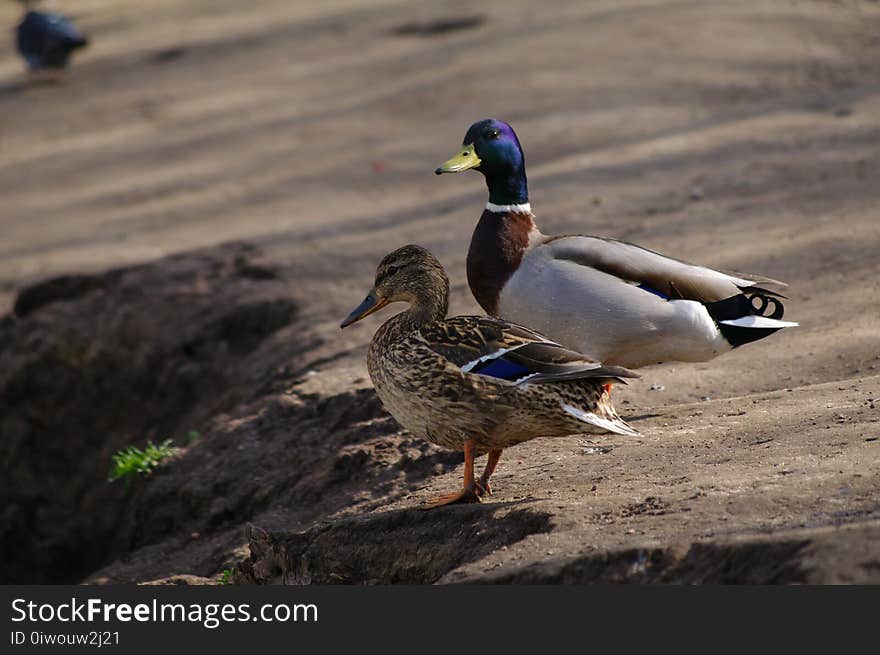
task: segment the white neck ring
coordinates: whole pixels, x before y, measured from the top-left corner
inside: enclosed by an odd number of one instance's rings
[[[487,202],[486,209],[494,213],[531,213],[531,207],[529,203],[498,205],[491,202]]]

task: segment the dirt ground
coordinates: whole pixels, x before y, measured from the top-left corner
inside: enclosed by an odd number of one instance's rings
[[[380,257],[398,245],[414,241],[434,251],[451,276],[453,313],[478,313],[465,281],[464,254],[487,193],[480,174],[434,177],[433,168],[452,154],[471,121],[492,115],[515,126],[526,153],[532,205],[544,233],[589,233],[625,239],[671,255],[718,268],[764,275],[790,283],[785,317],[802,324],[704,364],[670,364],[641,370],[643,378],[615,392],[618,409],[643,435],[638,438],[570,438],[529,442],[503,454],[489,510],[505,516],[521,509],[549,517],[532,533],[451,565],[430,580],[472,581],[609,552],[815,535],[851,545],[864,565],[817,556],[821,582],[878,581],[880,489],[880,2],[523,1],[423,3],[370,1],[80,0],[68,8],[94,44],[77,55],[65,84],[26,87],[12,47],[0,52],[0,315],[10,312],[19,289],[50,276],[103,271],[237,240],[255,244],[280,274],[299,309],[299,330],[315,340],[308,352],[280,365],[313,363],[315,394],[342,394],[365,385],[365,346],[387,312],[341,333],[337,323],[364,297]],[[369,511],[402,510],[457,484],[460,466],[389,495]],[[188,562],[171,571],[127,569],[114,578],[142,580],[180,574],[214,575]],[[0,3],[0,24],[13,25],[18,7]],[[355,503],[322,518],[368,511]]]

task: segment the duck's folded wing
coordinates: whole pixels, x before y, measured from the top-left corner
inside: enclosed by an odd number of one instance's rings
[[[598,270],[644,288],[668,299],[684,299],[710,303],[728,299],[746,290],[774,296],[781,296],[778,290],[786,287],[784,283],[768,278],[724,272],[684,262],[627,242],[590,236],[566,236],[549,239],[540,247],[550,249],[553,259],[569,261]]]
[[[588,378],[605,378],[609,379],[638,378],[637,374],[622,367],[606,366],[560,345],[525,327],[488,317],[460,316],[430,325],[419,330],[421,337],[430,348],[466,373],[476,374],[506,380],[515,384],[548,382]]]

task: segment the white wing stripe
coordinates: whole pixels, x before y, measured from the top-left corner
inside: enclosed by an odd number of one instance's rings
[[[514,348],[500,349],[471,361],[462,366],[460,370],[463,372],[470,372],[475,367],[481,363],[487,361],[499,358],[508,352],[520,346],[519,345]]]

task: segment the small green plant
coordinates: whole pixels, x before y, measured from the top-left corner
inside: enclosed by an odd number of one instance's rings
[[[227,568],[222,571],[220,581],[220,585],[227,585],[231,584],[231,577],[233,572],[231,568]]]
[[[114,481],[120,479],[129,479],[137,475],[148,475],[165,460],[180,452],[179,448],[172,446],[172,439],[167,439],[158,445],[148,442],[144,449],[130,446],[115,453],[112,458],[113,464],[109,480]]]

